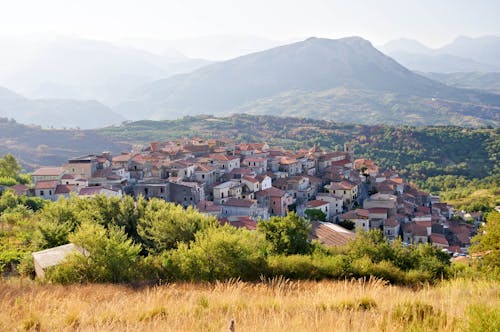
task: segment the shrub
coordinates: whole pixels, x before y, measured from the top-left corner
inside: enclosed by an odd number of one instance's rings
[[[180,243],[177,249],[168,254],[165,262],[166,268],[175,271],[174,275],[178,278],[189,280],[226,280],[232,278],[240,278],[244,280],[257,280],[261,274],[266,273],[267,266],[265,257],[266,243],[261,234],[243,229],[237,229],[231,226],[226,226],[218,228],[209,228],[196,234],[195,239],[188,244]]]
[[[282,276],[286,278],[297,279],[319,279],[320,275],[319,271],[314,265],[312,257],[307,255],[291,255],[289,256],[275,256],[269,257],[268,263],[270,273],[274,276]]]

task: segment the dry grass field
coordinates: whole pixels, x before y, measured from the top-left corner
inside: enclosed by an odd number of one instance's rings
[[[234,320],[235,331],[471,331],[500,331],[500,293],[499,284],[494,282],[457,280],[444,282],[440,285],[413,289],[387,285],[379,280],[361,281],[347,281],[299,282],[275,279],[270,281],[256,284],[235,281],[231,282],[208,284],[194,284],[182,283],[136,289],[118,285],[75,285],[71,286],[43,285],[25,281],[15,280],[0,282],[0,331],[28,330],[59,331],[229,331],[230,320]]]

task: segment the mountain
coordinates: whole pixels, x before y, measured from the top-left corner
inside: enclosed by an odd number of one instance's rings
[[[26,124],[33,124],[45,127],[54,127],[61,128],[65,127],[80,128],[96,128],[114,124],[118,124],[125,120],[122,116],[116,113],[108,107],[96,101],[89,100],[85,101],[81,100],[59,99],[28,99],[5,88],[0,87],[0,117],[14,119],[19,122]]]
[[[480,62],[482,62],[496,66],[496,68],[500,68],[500,36],[486,36],[474,38],[461,36],[457,38],[451,43],[442,47],[438,51],[442,54],[450,54],[458,56],[470,58]]]
[[[351,37],[336,40],[313,38],[207,66],[188,74],[178,75],[143,86],[129,102],[120,105],[115,109],[129,118],[134,114],[139,118],[166,119],[195,114],[228,114],[239,111],[255,113],[255,105],[259,104],[259,114],[283,114],[289,111],[292,105],[296,116],[308,116],[324,119],[335,119],[339,116],[348,115],[351,122],[375,123],[380,119],[394,123],[412,123],[419,124],[434,123],[433,112],[441,112],[448,123],[472,125],[485,124],[499,124],[498,109],[500,105],[500,96],[479,94],[455,89],[412,72],[373,47],[370,42],[358,37]],[[369,117],[353,116],[351,107],[361,94],[363,98],[363,105],[357,105],[356,110],[374,115]],[[487,118],[481,119],[469,115],[471,108],[475,103],[487,108],[480,113]],[[442,113],[443,106],[440,102],[450,100],[463,103],[456,112],[449,104]],[[387,116],[385,106],[388,102],[393,112]],[[338,102],[338,95],[347,98],[345,103]],[[372,109],[373,104],[382,104],[379,108]],[[420,101],[412,106],[411,99]],[[328,95],[326,99],[317,96]]]
[[[500,94],[500,72],[457,72],[455,73],[423,73],[421,74],[429,78],[443,83],[453,87],[469,89],[480,90],[492,93]]]
[[[39,98],[78,99],[85,100],[92,99],[111,105],[121,102],[123,97],[145,83],[168,77],[175,74],[188,72],[205,65],[211,62],[204,60],[188,58],[178,53],[159,55],[127,47],[120,47],[108,42],[76,38],[60,37],[54,40],[39,43],[31,46],[29,59],[25,57],[22,61],[16,61],[16,57],[27,48],[22,43],[6,44],[7,54],[0,54],[0,63],[9,63],[11,68],[0,71],[0,84],[20,92],[31,98]]]
[[[38,126],[29,126],[9,120],[0,117],[0,157],[10,152],[19,160],[25,169],[31,170],[39,166],[50,166],[61,165],[67,161],[71,157],[106,151],[117,153],[130,150],[131,145],[120,143],[107,137],[95,131],[70,129],[66,130],[47,129],[43,129]],[[0,94],[6,92],[0,89]]]
[[[500,72],[500,37],[494,36],[488,36],[473,38],[461,36],[457,38],[451,43],[439,48],[434,49],[426,46],[415,40],[407,39],[400,39],[391,41],[379,47],[381,51],[390,56],[406,67],[412,70],[424,72],[437,72],[441,73],[464,72],[473,72],[477,71],[484,72]]]

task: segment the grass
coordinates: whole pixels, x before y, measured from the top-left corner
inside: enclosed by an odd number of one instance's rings
[[[120,285],[43,285],[16,280],[0,282],[0,330],[65,331],[229,331],[230,320],[234,320],[236,331],[480,331],[500,331],[500,288],[496,282],[457,280],[444,282],[440,285],[413,289],[387,285],[379,280],[361,281],[350,281],[294,282],[278,278],[255,284],[236,281],[208,284],[194,284],[182,283],[137,289]]]

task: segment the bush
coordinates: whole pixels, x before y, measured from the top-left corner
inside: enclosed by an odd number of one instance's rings
[[[273,276],[282,276],[286,278],[295,279],[320,279],[320,273],[314,264],[311,256],[307,255],[290,255],[288,256],[275,256],[269,257],[268,261],[270,274]]]
[[[68,283],[79,282],[127,282],[134,281],[136,276],[136,266],[138,255],[141,250],[140,245],[133,244],[127,237],[123,229],[116,227],[112,227],[107,230],[102,225],[87,223],[83,223],[74,234],[70,234],[69,240],[82,248],[87,252],[85,254],[77,253],[70,255],[64,263],[47,272],[47,279],[54,282]]]
[[[244,280],[257,280],[261,274],[266,274],[267,266],[265,257],[266,243],[263,236],[259,233],[242,229],[237,229],[231,226],[226,226],[218,228],[212,227],[197,233],[194,240],[189,243],[180,243],[177,249],[170,252],[167,256],[165,264],[167,269],[175,271],[174,275],[178,278],[186,280],[226,280],[232,278],[240,278]]]

